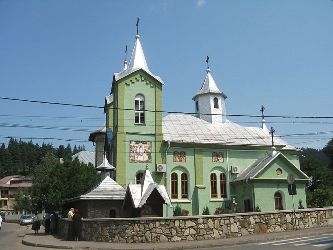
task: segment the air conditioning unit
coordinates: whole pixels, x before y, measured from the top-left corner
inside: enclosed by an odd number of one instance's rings
[[[231,173],[235,174],[239,174],[240,172],[240,167],[238,166],[231,166]]]
[[[166,171],[166,164],[156,164],[156,172],[163,173],[167,172]]]

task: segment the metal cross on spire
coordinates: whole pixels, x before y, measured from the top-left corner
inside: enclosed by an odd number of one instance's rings
[[[262,106],[260,110],[262,114],[262,119],[263,121],[265,117],[264,114],[265,108],[262,104]]]
[[[271,127],[270,134],[271,134],[272,142],[272,147],[274,147],[274,135],[275,131],[273,127]]]
[[[209,69],[209,56],[207,56],[206,61],[207,65],[207,69]]]
[[[136,25],[137,29],[137,35],[139,35],[139,23],[140,19],[138,16]]]

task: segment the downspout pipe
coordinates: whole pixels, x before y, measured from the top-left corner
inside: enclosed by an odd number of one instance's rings
[[[171,145],[170,141],[167,141],[167,145],[168,145],[165,152],[165,162],[166,166],[165,179],[165,185],[166,191],[168,194],[168,184],[167,186],[168,180],[168,171],[167,158],[168,150],[169,150]],[[166,215],[168,218],[168,207],[166,210]]]

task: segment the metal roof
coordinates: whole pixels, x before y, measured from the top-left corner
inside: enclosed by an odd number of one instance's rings
[[[209,68],[205,71],[207,72],[206,75],[205,79],[200,89],[197,93],[193,98],[193,100],[199,95],[208,94],[210,93],[222,95],[223,95],[225,99],[226,97],[220,90],[215,82],[215,81],[212,76],[210,72],[211,72]]]
[[[81,151],[77,153],[72,156],[72,158],[73,160],[77,158],[80,162],[87,164],[91,163],[92,164],[95,166],[95,152],[85,151]]]
[[[228,120],[223,123],[213,124],[188,114],[170,114],[163,118],[163,140],[166,141],[181,143],[214,144],[228,145],[271,146],[271,137],[269,133],[266,129],[255,127],[245,127]],[[285,149],[296,149],[289,145],[277,136],[274,139],[275,146],[283,147]]]
[[[103,161],[100,165],[95,168],[100,171],[105,170],[103,171],[107,170],[111,170],[115,169],[115,167],[111,165],[108,161],[106,157],[106,155],[105,156],[104,154]]]
[[[282,157],[286,159],[294,168],[296,170],[299,172],[307,179],[309,178],[306,174],[299,169],[293,164],[280,152],[273,151],[272,153],[265,157],[258,160],[246,169],[240,174],[237,177],[234,181],[236,181],[234,182],[246,180],[253,179],[262,171],[273,161],[278,157]]]
[[[146,61],[142,46],[140,40],[140,36],[136,34],[136,39],[134,47],[132,53],[130,61],[127,67],[126,63],[123,72],[115,73],[114,76],[116,81],[117,81],[131,74],[132,73],[137,71],[141,69],[143,70],[151,76],[161,83],[163,83],[162,79],[158,76],[155,75],[149,70],[148,65]]]
[[[73,199],[88,200],[102,200],[100,199],[109,200],[123,200],[126,192],[125,189],[116,182],[111,178],[107,175],[102,182],[95,188],[86,194],[85,194]]]

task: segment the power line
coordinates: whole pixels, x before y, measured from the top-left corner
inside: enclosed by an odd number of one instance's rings
[[[88,140],[79,139],[65,138],[48,137],[31,137],[15,136],[0,136],[1,138],[10,139],[12,138],[24,140],[52,140],[63,141],[84,142],[88,142]]]
[[[0,99],[14,101],[15,101],[44,104],[57,105],[88,108],[93,108],[104,109],[104,106],[89,105],[79,104],[75,104],[58,102],[54,102],[35,100],[24,99],[7,97],[0,97]],[[275,118],[302,119],[333,119],[333,116],[303,116],[281,115],[265,115],[265,118]],[[179,114],[197,115],[199,113],[193,112],[187,112],[171,111],[167,111],[149,110],[145,109],[144,111],[158,113]],[[261,115],[257,115],[237,114],[230,114],[226,116],[233,117],[242,117],[259,118],[263,117]],[[114,107],[110,109],[113,109],[127,111],[135,111],[135,109],[131,108],[116,108]],[[199,114],[204,115],[221,115],[219,114],[201,113]]]

